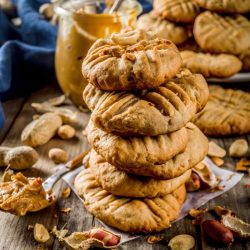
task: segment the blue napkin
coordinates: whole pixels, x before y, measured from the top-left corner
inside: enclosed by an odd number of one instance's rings
[[[38,12],[39,6],[50,1],[45,0],[17,0],[17,14],[21,19],[22,23],[20,28],[16,28],[11,22],[6,13],[0,9],[0,96],[1,102],[21,95],[25,95],[29,94],[36,89],[50,82],[55,78],[54,61],[54,54],[56,45],[57,27],[51,24],[42,17]],[[153,8],[149,0],[141,0],[144,14]],[[4,113],[0,103],[0,127],[4,127]]]

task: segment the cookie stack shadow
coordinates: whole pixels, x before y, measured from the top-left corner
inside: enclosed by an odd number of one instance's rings
[[[178,217],[186,196],[185,182],[190,178],[191,168],[203,160],[208,150],[208,144],[207,139],[199,129],[190,121],[196,113],[203,109],[208,99],[208,90],[206,81],[201,74],[193,74],[189,71],[181,68],[181,57],[175,45],[168,40],[156,38],[152,33],[141,30],[135,30],[112,35],[110,39],[100,39],[94,43],[83,63],[82,70],[84,76],[89,82],[83,93],[84,100],[92,112],[91,118],[87,127],[87,138],[92,149],[89,155],[85,158],[86,168],[76,177],[75,186],[78,193],[84,200],[85,207],[88,211],[108,225],[126,232],[137,233],[146,233],[162,230],[169,227],[171,222]]]

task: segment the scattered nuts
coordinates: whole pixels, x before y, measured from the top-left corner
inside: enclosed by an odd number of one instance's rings
[[[209,144],[209,149],[207,155],[211,157],[218,157],[222,158],[226,155],[226,151],[215,143],[216,142],[210,141]]]
[[[58,231],[56,227],[54,227],[52,231],[53,234],[58,238],[60,243],[68,249],[76,250],[79,249],[88,249],[92,247],[95,247],[109,249],[113,249],[117,247],[120,243],[121,236],[110,232],[107,230],[103,228],[94,228],[88,231],[82,232],[75,232],[70,235],[66,237],[68,230],[64,229]]]
[[[62,197],[66,199],[67,198],[69,197],[71,193],[71,189],[68,187],[64,189],[62,193]]]
[[[93,228],[89,231],[90,233],[90,237],[93,238],[94,238],[103,242],[105,246],[115,246],[119,244],[120,240],[120,236],[118,235],[116,235],[103,228]]]
[[[208,208],[200,209],[195,209],[193,208],[189,210],[189,215],[194,218],[202,217],[208,210],[206,209]]]
[[[222,158],[218,157],[211,157],[211,159],[215,165],[219,166],[219,167],[223,165],[224,164],[224,160]]]
[[[54,97],[49,99],[42,103],[42,104],[47,105],[55,106],[59,106],[66,103],[66,99],[65,95],[61,95],[61,96]]]
[[[41,115],[36,114],[32,116],[32,119],[35,120],[39,119]]]
[[[22,142],[30,146],[35,147],[45,144],[55,135],[58,129],[62,124],[62,120],[60,116],[53,113],[47,113],[43,115],[42,115],[36,120],[33,121],[26,126],[22,132],[21,137]]]
[[[4,170],[4,173],[2,177],[2,182],[6,182],[11,181],[11,176],[14,175],[14,171],[9,169],[8,168],[5,172]]]
[[[68,154],[63,150],[59,148],[54,148],[50,149],[50,150],[48,155],[51,160],[55,163],[57,164],[59,163],[63,163],[67,161],[68,159]]]
[[[193,192],[199,190],[201,186],[201,180],[198,174],[197,174],[193,172],[192,171],[190,178],[186,183],[185,186],[186,184],[186,188],[188,192]]]
[[[192,223],[194,225],[200,225],[202,221],[203,217],[203,216],[207,211],[206,207],[205,209],[195,209],[193,208],[189,210],[189,215],[193,218]]]
[[[68,123],[71,124],[76,122],[77,114],[78,113],[74,112],[68,108],[59,107],[55,107],[47,103],[32,103],[31,105],[34,110],[38,113],[41,114],[48,113],[48,112],[61,117],[63,123],[68,124]]]
[[[170,240],[168,246],[173,250],[188,250],[194,248],[195,244],[195,239],[190,235],[186,234],[182,234],[174,237]]]
[[[52,19],[52,18],[54,14],[54,9],[53,4],[49,3],[48,3],[41,5],[39,9],[39,13],[42,15],[43,15],[44,18],[48,20]]]
[[[221,221],[223,225],[232,231],[233,231],[236,236],[243,238],[249,238],[250,236],[250,224],[247,223],[229,213],[227,214],[222,216],[222,221]]]
[[[212,187],[212,188],[218,185],[218,181],[215,175],[206,164],[202,163],[198,164],[191,170],[193,171],[200,177],[202,184],[202,186],[206,188],[207,187]]]
[[[242,157],[246,156],[249,150],[249,147],[247,141],[244,139],[237,139],[239,140],[235,140],[231,145],[229,149],[229,155],[232,157]]]
[[[72,126],[68,125],[64,125],[59,128],[57,133],[60,138],[65,139],[69,139],[75,136],[76,131],[75,130]]]
[[[232,232],[222,224],[218,221],[214,220],[207,220],[202,223],[202,228],[205,233],[213,242],[218,244],[227,245],[231,244],[234,240],[234,238]]]
[[[163,241],[163,238],[165,237],[161,236],[150,235],[147,239],[147,243],[152,244],[154,244],[160,242],[162,239]]]
[[[36,223],[34,227],[34,232],[33,230],[34,235],[34,239],[38,242],[40,243],[44,243],[48,241],[50,238],[49,232],[48,231],[45,227],[44,225]]]
[[[21,170],[26,169],[31,167],[37,162],[38,158],[39,157],[37,152],[32,148],[28,146],[19,146],[17,147],[12,148],[4,147],[0,147],[0,166],[7,166],[12,169],[17,170]]]
[[[224,215],[231,214],[231,215],[235,215],[235,213],[231,210],[220,206],[216,206],[212,209],[215,211],[216,215],[220,217]]]
[[[248,172],[248,171],[250,167],[250,160],[245,159],[247,158],[243,158],[239,160],[236,165],[236,171],[239,171]]]

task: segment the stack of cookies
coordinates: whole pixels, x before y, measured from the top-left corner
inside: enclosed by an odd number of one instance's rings
[[[181,69],[181,57],[175,45],[168,40],[156,38],[152,33],[141,30],[135,30],[112,35],[110,39],[100,39],[94,43],[83,63],[82,70],[84,76],[89,82],[83,93],[84,99],[92,113],[87,129],[87,137],[92,149],[85,160],[86,168],[76,177],[75,186],[78,193],[84,200],[85,206],[89,212],[107,224],[126,232],[141,232],[145,233],[162,230],[170,226],[171,221],[177,219],[186,196],[185,182],[190,178],[191,168],[204,159],[208,149],[207,139],[195,125],[189,122],[197,112],[203,109],[208,100],[208,90],[206,82],[202,75],[190,73],[187,69]]]
[[[240,0],[239,1],[231,0],[154,0],[154,10],[148,14],[141,16],[138,21],[138,27],[148,30],[151,29],[157,32],[158,36],[172,40],[180,48],[184,66],[189,69],[194,73],[200,73],[205,77],[227,78],[241,71],[250,71],[250,23],[248,19],[241,14],[250,13],[250,1]],[[194,39],[190,38],[194,35]]]

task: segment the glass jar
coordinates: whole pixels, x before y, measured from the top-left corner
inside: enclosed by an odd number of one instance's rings
[[[92,44],[99,38],[108,38],[114,32],[118,32],[123,28],[129,26],[133,28],[137,17],[141,10],[141,7],[137,2],[133,8],[123,8],[124,12],[117,12],[112,14],[104,13],[91,13],[96,6],[92,4],[100,4],[100,1],[89,1],[87,2],[81,1],[80,6],[76,4],[72,5],[72,3],[76,3],[76,1],[68,1],[65,3],[61,3],[55,7],[55,11],[59,16],[59,27],[55,60],[56,73],[59,84],[66,96],[67,96],[78,106],[85,106],[82,97],[83,90],[87,83],[87,82],[83,77],[81,73],[81,65],[83,60]]]

